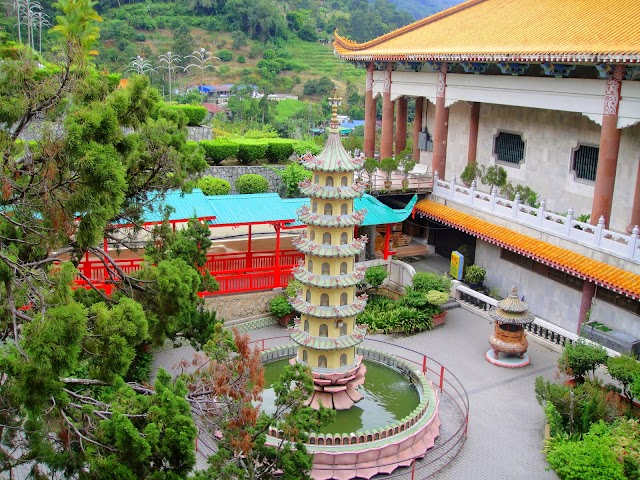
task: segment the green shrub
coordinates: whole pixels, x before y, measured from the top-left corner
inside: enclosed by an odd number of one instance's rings
[[[270,163],[279,163],[283,161],[288,160],[294,152],[294,147],[295,140],[285,139],[274,139],[269,141],[267,149],[265,155],[267,159]]]
[[[192,126],[197,126],[201,125],[207,114],[207,109],[204,107],[196,105],[177,105],[167,104],[162,107],[164,110],[177,111],[182,112],[186,117],[187,121],[187,125]]]
[[[435,306],[439,307],[445,303],[449,300],[449,292],[443,292],[435,290],[430,290],[425,294],[425,298],[428,303]]]
[[[242,64],[246,63],[246,59],[243,55],[239,55],[237,59],[238,64],[239,63],[243,63]]]
[[[228,62],[233,60],[233,52],[227,49],[223,49],[218,51],[217,56],[221,61]]]
[[[285,290],[285,294],[287,298],[294,298],[301,290],[303,286],[302,282],[299,281],[295,279],[293,279],[289,281]]]
[[[199,142],[203,148],[205,153],[205,157],[210,164],[219,165],[224,160],[236,156],[238,152],[238,144],[225,138],[220,138],[213,140],[207,140]]]
[[[318,154],[321,150],[321,146],[317,145],[311,140],[303,140],[295,143],[294,148],[295,153],[301,156],[309,152],[314,155]]]
[[[416,308],[421,309],[425,308],[428,304],[425,293],[417,291],[411,287],[407,285],[405,295],[402,297],[401,302],[402,304],[407,306]]]
[[[608,358],[606,363],[609,374],[623,385],[623,391],[625,396],[629,401],[631,403],[633,399],[633,395],[631,391],[631,387],[636,376],[640,376],[640,362],[633,357],[626,355],[620,355],[622,356]]]
[[[377,288],[381,286],[384,281],[389,275],[387,270],[384,265],[379,265],[368,268],[365,274],[365,281],[373,288]]]
[[[238,194],[247,194],[264,193],[269,191],[269,185],[266,178],[257,174],[243,174],[235,181],[235,189]]]
[[[272,315],[276,317],[283,317],[290,314],[294,311],[285,296],[280,295],[275,297],[269,301],[269,310]]]
[[[587,343],[582,339],[573,344],[567,343],[559,360],[559,368],[564,371],[569,375],[573,375],[578,381],[583,381],[585,376],[589,374],[589,372],[593,373],[598,366],[606,363],[608,358],[606,351],[602,346]]]
[[[312,179],[312,172],[306,169],[297,163],[291,163],[283,169],[277,171],[283,182],[285,190],[285,197],[294,198],[300,197],[298,183],[306,179]]]
[[[258,160],[264,158],[268,147],[268,142],[265,140],[241,139],[235,139],[233,140],[238,146],[237,158],[242,164],[247,164]]]
[[[466,165],[461,175],[460,174],[460,179],[466,184],[470,185],[478,177],[479,171],[478,164],[474,161]]]
[[[412,285],[415,290],[419,292],[426,293],[432,290],[436,290],[440,292],[449,292],[451,283],[450,279],[445,276],[441,276],[432,272],[417,272],[412,279]]]
[[[230,193],[231,189],[230,183],[228,181],[210,176],[204,176],[197,181],[197,188],[201,189],[205,195],[227,195]]]
[[[548,462],[561,479],[568,480],[600,479],[605,480],[625,480],[623,465],[618,460],[612,448],[614,442],[611,435],[611,430],[609,426],[603,423],[593,424],[589,432],[580,440],[569,439],[562,437],[557,437],[549,441],[546,448]]]
[[[484,280],[486,274],[486,270],[480,266],[475,264],[473,265],[469,265],[466,269],[464,274],[464,278],[465,282],[477,284],[481,284]]]

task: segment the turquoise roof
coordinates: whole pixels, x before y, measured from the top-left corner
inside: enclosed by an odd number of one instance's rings
[[[212,207],[205,196],[200,189],[193,189],[190,193],[186,193],[176,190],[167,191],[164,195],[153,193],[150,194],[152,207],[143,209],[142,217],[145,223],[161,223],[164,219],[164,206],[170,206],[173,210],[169,216],[169,222],[174,221],[187,220],[194,217],[201,218],[212,218],[216,215]]]
[[[261,194],[242,194],[232,195],[210,196],[206,197],[211,207],[215,213],[216,219],[209,223],[211,225],[230,225],[256,223],[265,223],[279,221],[290,221],[296,218],[295,211],[285,204],[277,193],[263,193]]]
[[[361,198],[354,198],[354,210],[360,210],[365,208],[367,211],[364,221],[359,226],[364,226],[377,225],[402,222],[410,215],[414,206],[417,201],[417,197],[415,194],[405,208],[401,209],[393,209],[385,205],[376,198],[365,193]],[[309,205],[311,201],[307,198],[296,198],[292,199],[283,199],[282,202],[288,205],[294,214],[298,209],[304,205]],[[302,226],[303,224],[297,221],[287,226]]]

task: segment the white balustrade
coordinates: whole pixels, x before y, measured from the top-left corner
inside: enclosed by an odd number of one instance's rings
[[[432,196],[448,199],[458,203],[468,205],[475,209],[488,212],[501,217],[506,218],[521,224],[592,248],[596,248],[621,258],[634,261],[640,263],[640,229],[636,226],[632,234],[617,232],[604,228],[605,221],[604,217],[600,216],[597,226],[582,222],[575,219],[573,209],[569,209],[566,215],[560,215],[546,210],[546,204],[543,199],[538,208],[531,207],[522,203],[518,193],[514,201],[498,196],[496,186],[492,188],[491,193],[478,191],[475,179],[469,188],[458,184],[455,177],[449,182],[440,179],[436,170],[434,177]]]

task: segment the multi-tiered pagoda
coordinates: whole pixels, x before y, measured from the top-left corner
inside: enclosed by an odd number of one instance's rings
[[[304,285],[302,289],[291,305],[301,314],[291,329],[291,338],[300,346],[295,361],[310,365],[315,386],[315,392],[308,402],[313,408],[318,408],[321,401],[323,406],[340,410],[348,409],[363,397],[357,390],[363,383],[366,370],[361,356],[356,354],[356,347],[365,337],[366,327],[356,325],[356,315],[365,309],[366,295],[356,297],[356,284],[364,278],[364,268],[355,266],[355,257],[365,249],[367,237],[354,238],[354,230],[364,219],[367,210],[354,211],[354,198],[363,195],[364,185],[354,183],[354,172],[362,167],[364,157],[353,158],[342,146],[338,130],[337,107],[341,100],[333,97],[330,101],[333,110],[328,139],[323,150],[316,156],[309,154],[302,157],[302,165],[313,172],[313,178],[300,183],[301,194],[310,197],[310,206],[303,206],[298,212],[298,219],[307,225],[307,230],[293,241],[296,247],[305,254],[305,260],[294,271],[294,277]]]

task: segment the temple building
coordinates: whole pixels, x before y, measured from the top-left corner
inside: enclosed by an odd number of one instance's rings
[[[434,176],[433,192],[415,205],[416,221],[423,223],[430,244],[445,257],[463,245],[488,272],[484,283],[506,295],[513,284],[526,296],[532,313],[574,333],[589,318],[640,339],[640,241],[640,175],[640,12],[637,1],[470,0],[360,45],[336,33],[334,45],[336,55],[366,70],[364,156],[385,158],[404,149],[412,135],[414,160],[429,166]],[[519,184],[537,193],[539,199],[507,199],[499,190],[480,183],[479,178],[465,186],[459,179],[465,167],[473,162],[485,167],[502,166],[513,185]],[[376,116],[382,114],[381,142],[375,145]],[[415,104],[415,121],[408,125],[408,100]],[[382,112],[377,112],[377,98],[382,96]]]
[[[356,354],[356,346],[363,341],[367,327],[356,325],[356,315],[363,311],[366,304],[366,295],[356,297],[356,286],[364,277],[364,269],[355,265],[355,257],[364,250],[367,240],[365,236],[354,238],[355,227],[361,224],[365,217],[366,210],[353,211],[354,199],[363,195],[364,186],[354,183],[354,171],[362,167],[364,157],[352,158],[341,145],[337,115],[338,98],[332,98],[333,112],[328,139],[323,150],[316,156],[307,153],[302,159],[302,165],[313,172],[313,180],[300,183],[301,193],[310,197],[310,205],[304,205],[298,212],[298,220],[307,225],[306,231],[292,242],[305,256],[304,261],[293,271],[295,278],[303,284],[302,290],[291,304],[301,314],[291,329],[291,338],[299,345],[297,361],[310,366],[316,390],[308,403],[316,409],[321,401],[323,406],[340,410],[348,409],[363,397],[356,389],[364,382],[365,367],[362,363],[362,356]]]

